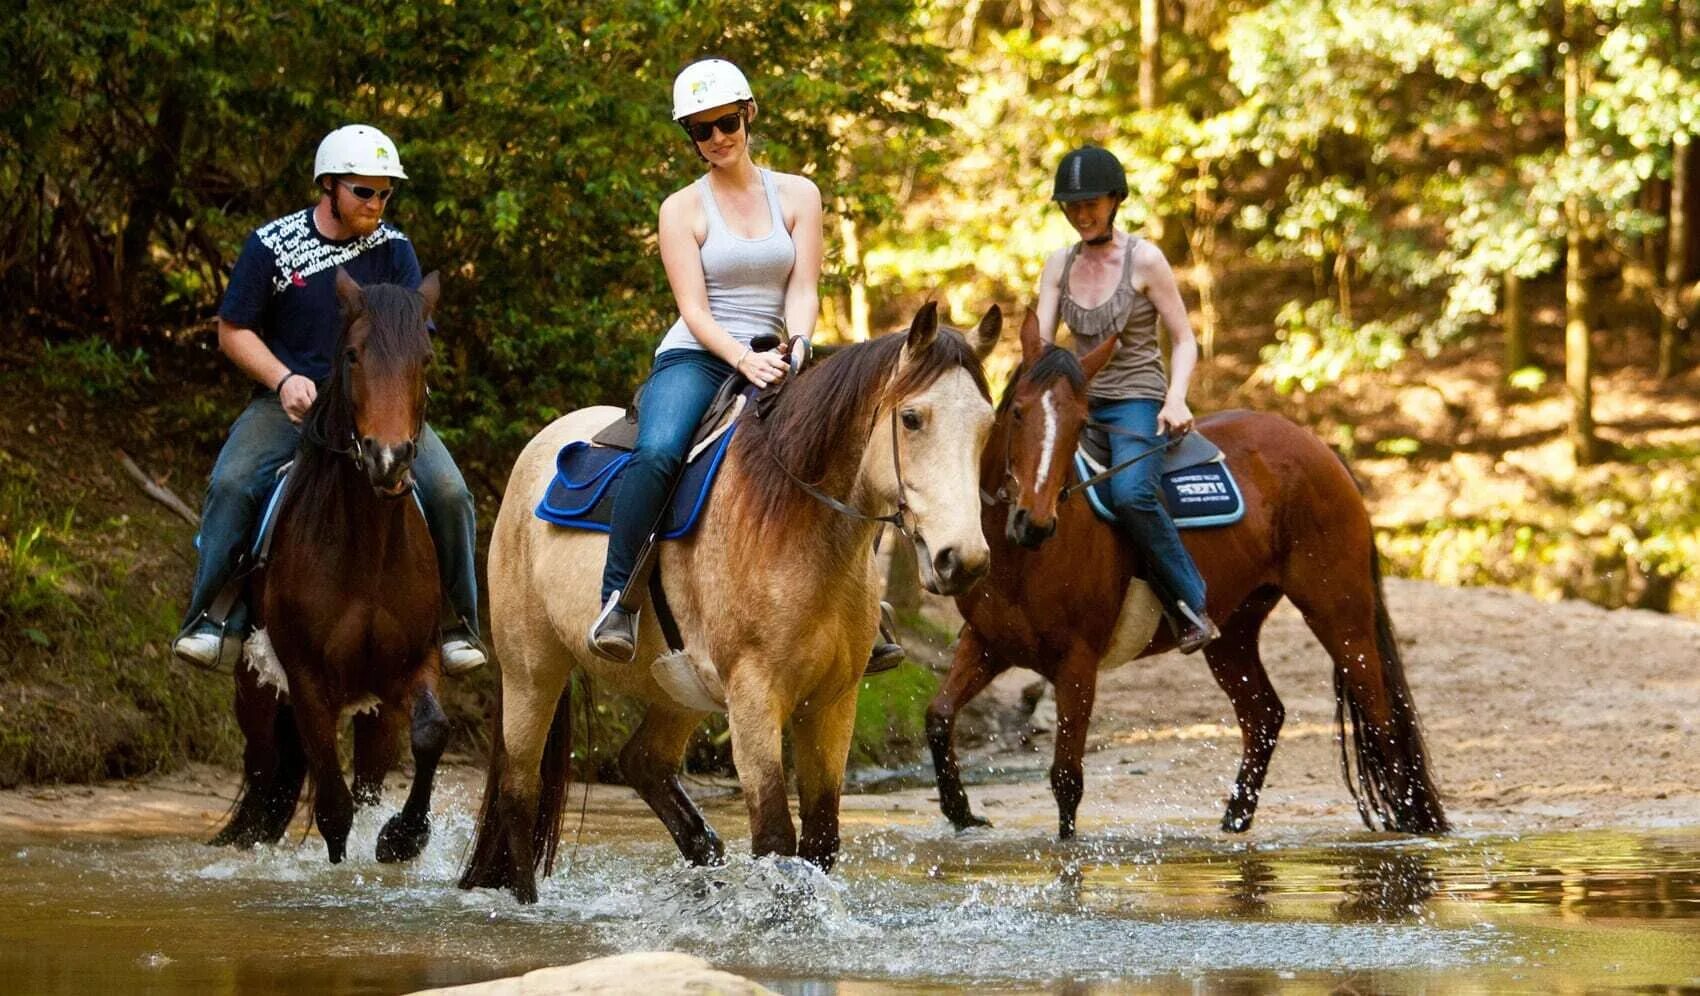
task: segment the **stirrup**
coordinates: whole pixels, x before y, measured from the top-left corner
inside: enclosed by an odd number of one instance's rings
[[[598,615],[589,628],[586,639],[588,649],[598,657],[618,663],[630,663],[635,657],[638,612],[621,608],[621,591],[615,591],[609,597]]]
[[[1183,654],[1190,654],[1198,651],[1221,635],[1219,630],[1208,617],[1202,617],[1183,601],[1176,599],[1175,606],[1177,612],[1188,620],[1188,627],[1177,631],[1177,648]]]

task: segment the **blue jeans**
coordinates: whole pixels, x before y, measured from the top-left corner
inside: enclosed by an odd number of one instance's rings
[[[238,554],[251,545],[264,506],[275,484],[277,471],[294,456],[302,429],[288,419],[275,395],[257,395],[236,420],[214,466],[202,510],[201,530],[195,541],[200,556],[189,607],[183,626],[185,632],[200,620],[229,578]],[[454,461],[433,430],[426,426],[420,437],[413,470],[429,530],[438,553],[441,581],[451,611],[476,634],[478,599],[474,554],[475,512],[471,496]],[[248,607],[238,602],[227,621],[232,632],[246,632]]]
[[[1183,602],[1202,617],[1205,607],[1206,585],[1181,541],[1179,533],[1158,494],[1162,457],[1154,454],[1109,478],[1110,501],[1119,525],[1149,555],[1153,586],[1161,597]],[[1112,466],[1160,443],[1156,420],[1163,403],[1153,399],[1128,399],[1091,402],[1090,417],[1136,435],[1109,434]]]
[[[696,428],[722,383],[735,372],[731,366],[704,350],[670,349],[658,355],[640,392],[638,435],[635,450],[620,478],[614,500],[610,536],[602,584],[602,600],[626,588],[644,542],[657,526],[670,488],[683,463]]]

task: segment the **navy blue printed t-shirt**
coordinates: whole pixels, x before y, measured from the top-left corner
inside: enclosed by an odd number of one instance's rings
[[[360,285],[391,283],[417,289],[423,277],[410,240],[398,229],[385,222],[367,236],[337,241],[323,237],[312,220],[312,207],[264,224],[250,235],[238,258],[219,310],[220,317],[235,327],[255,330],[279,360],[293,371],[322,382],[332,373],[332,355],[342,328],[339,303],[335,291],[335,271],[340,265]]]

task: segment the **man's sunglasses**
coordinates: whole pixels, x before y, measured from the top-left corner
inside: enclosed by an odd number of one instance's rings
[[[706,122],[687,122],[685,128],[695,142],[701,143],[710,140],[715,130],[719,130],[724,136],[731,136],[738,133],[743,123],[743,112],[740,110],[731,112],[717,119]]]
[[[365,202],[377,197],[380,203],[386,203],[394,192],[394,188],[378,188],[362,185],[357,185],[340,179],[338,183],[346,189],[359,200]]]

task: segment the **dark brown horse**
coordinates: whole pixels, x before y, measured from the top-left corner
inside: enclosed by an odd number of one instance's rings
[[[1425,834],[1447,830],[1384,598],[1372,528],[1356,484],[1343,462],[1311,433],[1278,416],[1231,411],[1197,423],[1224,453],[1247,503],[1244,518],[1233,526],[1183,531],[1184,543],[1207,580],[1209,613],[1223,633],[1203,651],[1213,676],[1230,698],[1242,735],[1242,761],[1221,825],[1230,833],[1248,829],[1285,714],[1259,656],[1258,636],[1265,618],[1284,595],[1294,603],[1333,661],[1342,772],[1367,827]],[[1118,530],[1097,518],[1084,500],[1060,501],[1079,435],[1087,419],[1086,382],[1108,360],[1111,343],[1078,360],[1068,350],[1042,344],[1031,312],[1022,330],[1023,364],[1000,407],[981,463],[982,490],[992,496],[982,518],[993,561],[986,579],[956,602],[966,620],[950,674],[928,710],[928,732],[944,814],[959,828],[985,823],[971,812],[952,745],[955,715],[999,673],[1013,665],[1035,669],[1056,686],[1057,733],[1050,781],[1058,803],[1060,836],[1071,837],[1083,789],[1082,760],[1099,668],[1174,648],[1148,587],[1137,583],[1141,557]],[[1350,754],[1344,726],[1351,715]]]
[[[434,693],[440,670],[437,632],[440,586],[434,548],[421,510],[410,494],[411,466],[424,423],[425,369],[432,352],[426,323],[440,291],[436,273],[426,278],[417,292],[389,284],[362,288],[339,270],[336,285],[344,319],[333,375],[304,421],[303,437],[278,515],[269,562],[252,581],[250,593],[262,626],[247,643],[247,665],[236,668],[238,720],[245,736],[244,788],[233,816],[211,843],[245,847],[281,838],[293,815],[305,775],[314,776],[314,816],[333,864],[343,859],[356,804],[376,804],[384,776],[397,760],[402,732],[410,729],[416,776],[403,810],[384,825],[376,848],[379,861],[407,860],[420,853],[429,836],[429,804],[435,769],[447,740],[448,724]],[[343,778],[336,747],[342,716],[355,711],[354,787],[352,795]]]

